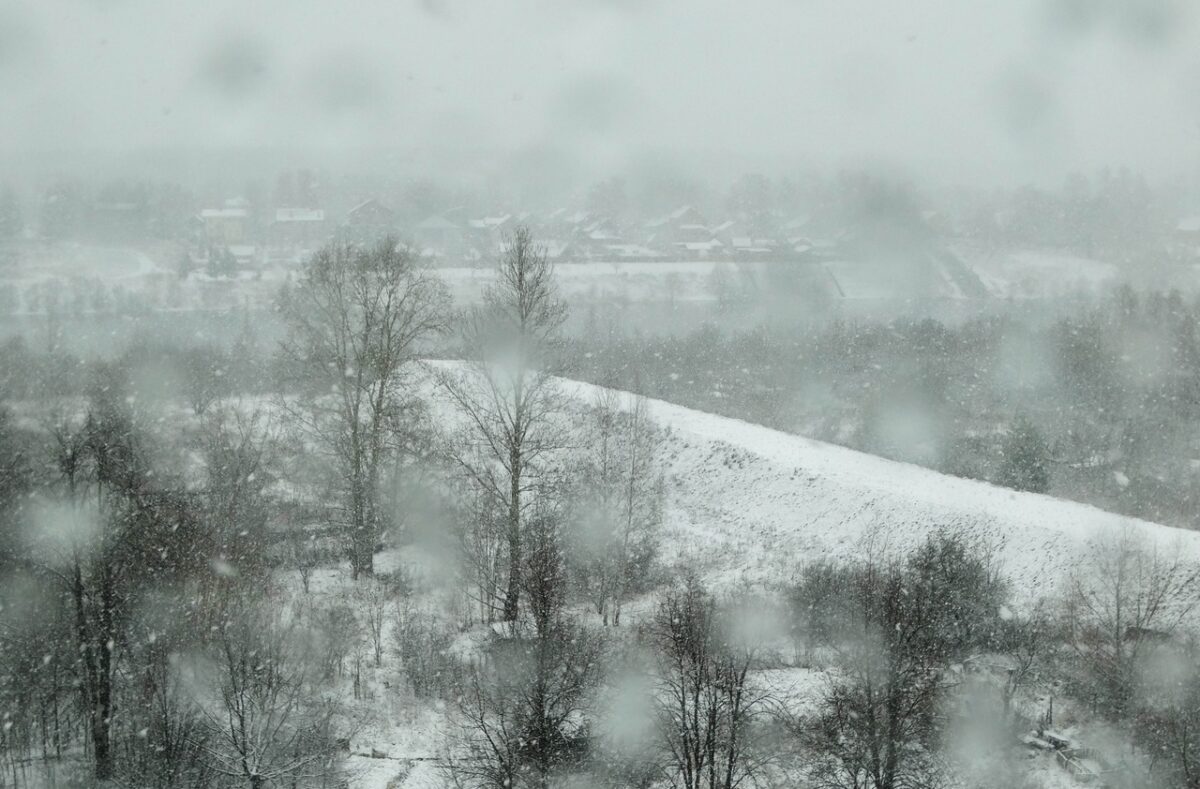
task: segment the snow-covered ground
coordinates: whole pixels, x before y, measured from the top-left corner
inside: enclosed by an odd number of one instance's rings
[[[747,288],[771,296],[780,287],[774,275],[782,268],[806,277],[803,290],[818,290],[831,301],[883,303],[921,299],[982,303],[989,299],[1040,299],[1102,293],[1122,280],[1115,264],[1052,251],[1018,250],[995,252],[968,250],[919,262],[903,258],[890,262],[841,259],[818,264],[784,260],[749,262],[681,261],[626,262],[622,261],[562,262],[554,266],[562,294],[572,302],[707,304],[716,301],[721,287]],[[63,242],[28,248],[18,264],[0,271],[0,287],[13,287],[18,302],[7,309],[17,313],[40,311],[44,306],[34,292],[37,287],[53,286],[68,301],[84,299],[101,281],[108,290],[117,289],[141,295],[154,310],[207,310],[237,306],[261,309],[271,305],[280,286],[298,275],[298,263],[242,271],[232,278],[211,278],[201,266],[185,279],[178,278],[177,261],[183,251],[163,245],[145,250]],[[476,304],[495,274],[491,264],[433,268],[432,272],[445,282],[456,304]],[[1183,280],[1200,282],[1200,275],[1187,275]]]
[[[804,563],[823,556],[858,557],[868,550],[902,550],[943,529],[967,535],[992,551],[1012,582],[1017,600],[1052,594],[1076,572],[1088,566],[1090,554],[1129,530],[1138,546],[1200,562],[1200,533],[1166,527],[1047,496],[1021,492],[961,478],[660,401],[649,401],[649,415],[670,433],[665,451],[670,495],[663,544],[666,555],[690,562],[725,580],[772,584],[791,579]],[[562,386],[581,401],[592,401],[597,387],[566,380]]]
[[[686,564],[702,572],[716,588],[730,590],[745,585],[772,588],[791,579],[805,562],[824,556],[861,557],[869,551],[903,550],[942,528],[962,533],[993,548],[1020,600],[1051,593],[1076,569],[1087,566],[1087,552],[1113,536],[1131,529],[1139,544],[1200,559],[1200,535],[1128,518],[1045,496],[1019,493],[895,462],[652,399],[647,413],[665,432],[663,460],[669,488],[665,527],[661,535],[663,562]],[[385,702],[389,694],[371,682],[370,723],[354,737],[348,772],[353,787],[422,789],[450,784],[435,762],[445,739],[439,710],[407,706],[417,701]],[[756,688],[796,712],[815,712],[831,676],[818,666],[781,666],[755,672]],[[1030,761],[1031,785],[1052,787],[1077,785],[1050,758]],[[599,388],[578,381],[561,380],[561,387],[579,407],[593,402]],[[329,570],[316,582],[323,595],[350,589],[348,578]],[[652,611],[653,599],[640,599],[626,608],[631,622]],[[397,677],[395,658],[389,654],[382,675]],[[398,555],[380,555],[381,570],[396,565]],[[443,369],[456,363],[434,362]]]
[[[735,272],[738,264],[701,261],[664,261],[660,262],[605,262],[559,263],[555,265],[556,281],[564,296],[573,300],[688,301],[710,301],[716,299],[710,284],[715,265],[725,265]],[[454,267],[435,269],[436,274],[446,282],[456,302],[465,303],[477,302],[483,290],[494,278],[494,270],[489,264],[478,267]]]
[[[969,253],[962,256],[984,284],[991,296],[1002,298],[1053,298],[1080,294],[1095,295],[1118,283],[1120,273],[1118,267],[1111,263],[1054,251],[1025,250],[993,253]]]

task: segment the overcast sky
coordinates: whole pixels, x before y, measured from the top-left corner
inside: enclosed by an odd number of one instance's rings
[[[942,182],[1056,179],[1069,170],[1125,164],[1157,178],[1200,164],[1200,17],[1189,0],[633,0],[176,0],[0,0],[0,143],[7,152],[85,148],[103,151],[179,147],[352,150],[367,147],[427,151],[440,162],[466,154],[554,149],[600,173],[670,153],[701,163],[731,158],[833,166],[887,163]]]

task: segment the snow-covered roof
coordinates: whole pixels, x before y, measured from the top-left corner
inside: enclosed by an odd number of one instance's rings
[[[724,246],[718,239],[713,239],[708,241],[690,242],[678,242],[675,246],[691,251],[702,252],[711,250]]]
[[[376,207],[386,212],[391,213],[391,211],[376,198],[368,198],[349,209],[347,213],[349,215],[353,215],[369,207]]]
[[[200,217],[205,220],[212,219],[224,219],[245,218],[247,215],[247,210],[243,208],[210,208],[201,210]]]
[[[490,230],[498,227],[508,222],[512,216],[508,214],[494,216],[487,216],[477,219],[473,219],[468,222],[469,226],[475,229]]]
[[[668,214],[657,219],[646,222],[645,226],[649,228],[661,227],[678,221],[689,214],[694,212],[694,208],[690,205],[684,205]]]
[[[648,258],[659,257],[660,253],[642,245],[629,243],[616,243],[614,244],[606,244],[604,248],[621,258]]]
[[[435,215],[426,219],[415,227],[420,230],[443,230],[458,229],[458,225],[451,222],[441,215]]]
[[[320,222],[325,220],[325,211],[322,209],[300,208],[277,208],[275,218],[275,222]]]

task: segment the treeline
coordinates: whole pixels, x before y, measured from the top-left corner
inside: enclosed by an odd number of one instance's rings
[[[764,327],[748,331],[724,331],[712,325],[685,336],[661,337],[598,332],[573,341],[573,375],[712,412],[733,416],[958,475],[1071,498],[1161,522],[1193,528],[1199,527],[1200,483],[1195,461],[1200,432],[1200,306],[1176,293],[1140,295],[1124,288],[1107,299],[1070,308],[1058,318],[1017,311],[951,326],[930,319],[884,323],[838,321],[816,329]]]

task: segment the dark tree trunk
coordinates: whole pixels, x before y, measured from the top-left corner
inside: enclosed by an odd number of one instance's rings
[[[112,664],[115,645],[115,599],[111,572],[106,566],[101,579],[100,610],[98,614],[100,626],[95,645],[97,656],[97,679],[93,731],[93,743],[97,780],[108,780],[112,775],[111,735],[112,711]]]
[[[519,450],[514,449],[510,451],[510,497],[508,519],[509,572],[503,612],[504,621],[516,622],[519,611],[520,575],[522,558],[521,529],[520,519],[521,513],[521,458]]]
[[[373,559],[376,543],[375,515],[371,499],[373,492],[369,483],[363,480],[361,471],[353,482],[352,501],[351,545],[350,550],[352,577],[355,581],[361,576],[373,576]]]

